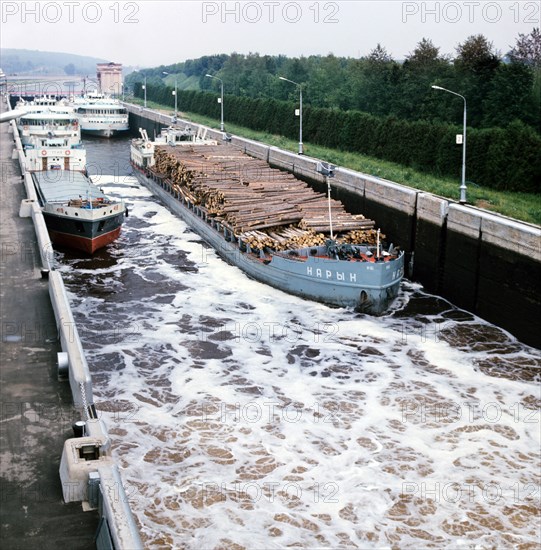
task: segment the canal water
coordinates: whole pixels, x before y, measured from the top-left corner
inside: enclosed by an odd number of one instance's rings
[[[405,281],[399,299],[387,315],[377,318],[298,299],[247,278],[240,270],[224,262],[146,190],[129,179],[129,140],[86,140],[90,171],[119,176],[105,190],[128,201],[131,210],[119,240],[92,258],[59,251],[59,259],[93,377],[97,409],[109,428],[113,447],[146,548],[204,549],[335,548],[540,548],[540,352],[515,340],[506,332],[423,291],[421,286]]]

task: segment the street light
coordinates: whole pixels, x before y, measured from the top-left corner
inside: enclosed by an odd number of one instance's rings
[[[299,149],[298,154],[301,155],[303,154],[302,130],[302,85],[286,78],[280,76],[279,79],[285,81],[289,82],[299,87],[300,96],[299,105],[300,105],[299,110],[300,123],[299,124]]]
[[[221,132],[224,132],[224,125],[223,104],[223,96],[224,92],[223,81],[218,77],[208,74],[204,75],[210,78],[214,78],[220,81],[221,87],[221,96],[219,99],[219,101],[221,105],[221,121],[220,128]]]
[[[146,75],[144,78],[144,83],[142,87],[143,87],[144,93],[144,107],[146,110],[147,104],[147,94],[146,79]]]
[[[459,201],[462,205],[466,203],[466,185],[465,181],[466,161],[466,125],[467,115],[466,98],[460,94],[436,85],[432,85],[432,89],[444,91],[457,96],[463,99],[464,103],[463,118],[463,129],[462,144],[463,148],[462,163],[462,179],[460,189],[460,197]]]
[[[175,74],[175,88],[172,94],[175,98],[175,108],[174,117],[176,123],[177,115],[177,77]],[[162,71],[164,75],[169,75],[170,73],[163,71]]]

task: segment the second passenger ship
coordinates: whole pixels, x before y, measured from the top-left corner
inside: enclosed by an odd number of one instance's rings
[[[89,93],[75,99],[73,104],[83,133],[107,138],[126,133],[129,129],[128,114],[127,110],[118,100],[101,93]]]

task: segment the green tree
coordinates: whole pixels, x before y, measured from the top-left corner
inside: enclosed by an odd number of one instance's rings
[[[396,94],[397,114],[403,118],[412,119],[430,119],[439,118],[447,109],[442,112],[442,98],[433,93],[430,85],[448,78],[452,75],[452,69],[447,56],[440,56],[439,48],[434,45],[430,39],[423,38],[406,58],[402,67],[401,87],[398,94]]]
[[[499,57],[493,48],[493,44],[486,39],[482,34],[469,36],[466,41],[458,45],[456,49],[458,54],[455,60],[455,64],[459,69],[471,72],[477,74],[486,75],[495,70],[498,66],[500,62]]]
[[[298,83],[303,83],[308,80],[309,76],[308,60],[304,56],[299,58],[291,58],[286,61],[283,66],[283,72],[284,74],[280,74],[280,76],[284,76],[289,79]]]
[[[413,52],[407,55],[404,64],[405,67],[420,69],[430,70],[438,66],[443,62],[443,63],[447,62],[447,58],[440,56],[439,51],[441,49],[435,46],[430,39],[424,38],[416,45],[416,47]]]
[[[384,47],[383,48],[379,42],[376,47],[370,52],[367,58],[369,62],[373,64],[377,64],[381,63],[383,64],[388,63],[393,61],[391,56]]]
[[[536,126],[539,121],[539,105],[536,106],[532,92],[533,74],[530,68],[524,65],[516,63],[503,64],[497,69],[489,90],[483,104],[483,126],[506,126],[514,120],[520,120],[532,126]]]
[[[509,53],[509,57],[512,62],[524,64],[541,70],[541,33],[539,28],[534,28],[530,35],[525,35],[520,33],[515,45]]]
[[[534,28],[530,35],[519,34],[514,47],[509,53],[509,57],[512,63],[523,65],[529,68],[533,72],[532,93],[532,97],[534,113],[533,114],[537,121],[537,130],[541,133],[541,33],[539,28]]]
[[[240,95],[244,80],[244,55],[235,52],[227,57],[229,58],[224,63],[222,68],[216,76],[222,79],[224,83],[224,88],[229,94],[236,95]],[[214,88],[218,89],[220,83],[214,79],[211,85]]]
[[[500,63],[499,55],[494,51],[493,44],[486,39],[482,34],[469,36],[465,41],[456,48],[458,54],[454,62],[456,70],[454,90],[466,97],[468,104],[468,122],[474,126],[480,126],[483,119],[483,103],[491,87],[492,80]]]
[[[310,77],[306,86],[306,92],[307,102],[315,106],[347,109],[351,107],[351,104],[348,92],[346,88],[347,75],[341,59],[331,54],[322,58],[320,57],[312,59],[314,67],[310,70]]]
[[[373,114],[380,115],[385,115],[395,113],[396,107],[397,91],[399,84],[401,73],[400,67],[387,52],[385,48],[378,43],[377,45],[364,60],[362,81],[363,85],[363,92],[361,98],[361,109]]]

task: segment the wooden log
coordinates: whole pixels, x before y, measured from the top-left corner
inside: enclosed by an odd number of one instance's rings
[[[329,203],[325,194],[316,192],[305,183],[291,175],[270,167],[263,161],[251,158],[236,150],[222,146],[204,146],[191,145],[182,147],[156,146],[154,173],[166,177],[178,192],[186,199],[207,209],[210,214],[218,217],[237,234],[250,229],[250,238],[269,246],[288,246],[305,242],[323,242],[330,230],[329,216]],[[350,238],[372,238],[371,233],[365,232],[374,228],[374,222],[359,215],[348,214],[340,202],[333,199],[330,203],[333,228],[337,234],[349,232]],[[253,236],[254,229],[261,234]],[[353,231],[363,232],[354,235]]]

